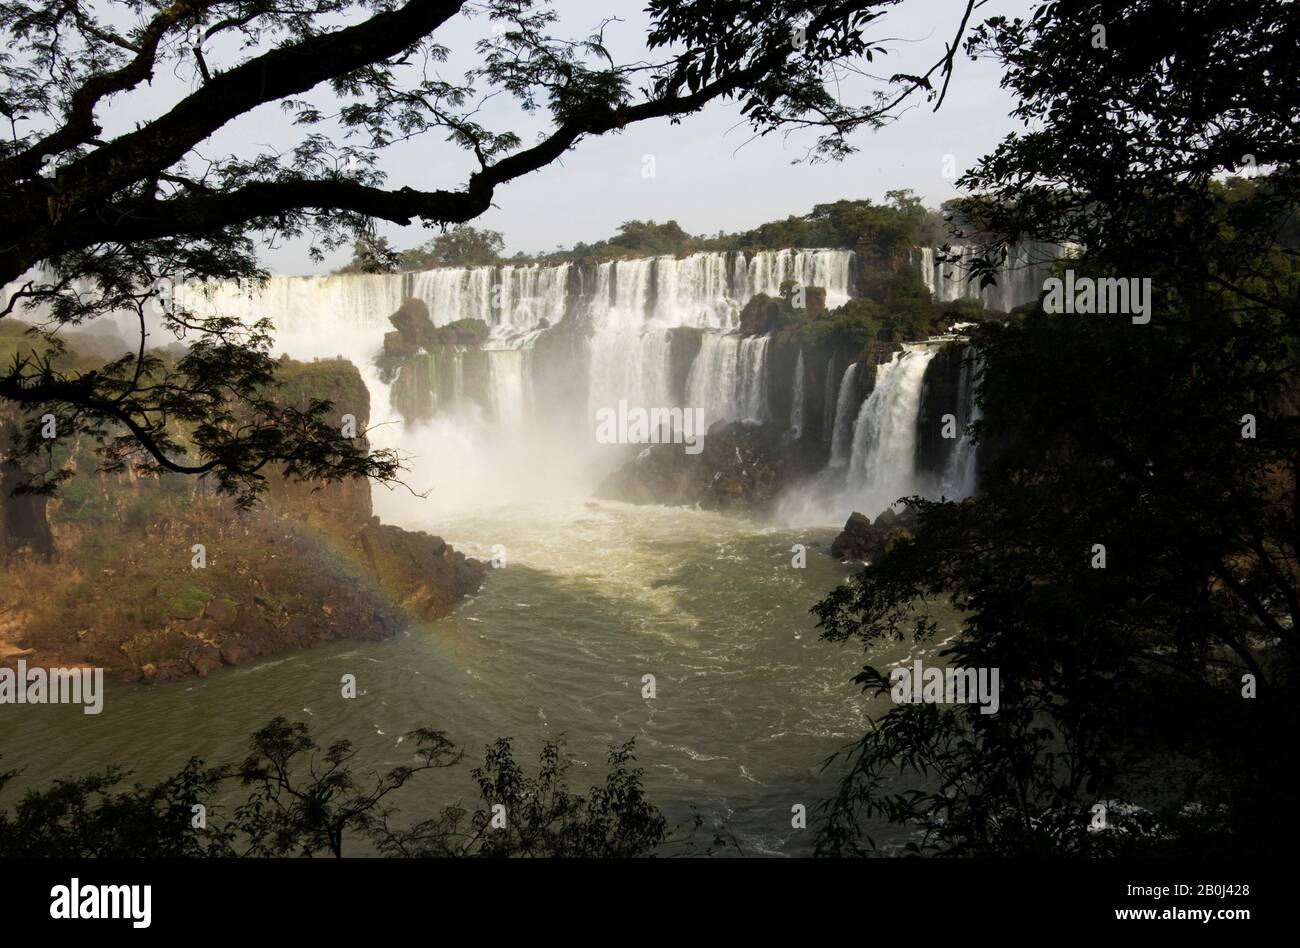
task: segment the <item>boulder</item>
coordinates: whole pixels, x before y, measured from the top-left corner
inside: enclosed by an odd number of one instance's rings
[[[399,601],[402,606],[420,618],[430,620],[448,616],[463,598],[478,591],[488,571],[487,564],[467,557],[437,537],[371,521],[356,537],[363,558],[382,586]]]
[[[385,355],[397,359],[408,358],[416,354],[418,347],[413,343],[400,331],[394,330],[384,334],[383,341],[383,351]]]
[[[772,298],[760,293],[751,298],[740,313],[740,328],[742,335],[751,335],[769,333],[781,328],[785,321],[781,301]]]
[[[848,519],[843,529],[832,543],[831,550],[832,555],[841,560],[867,560],[876,548],[876,537],[871,520],[861,513],[853,512]]]
[[[221,653],[218,647],[209,643],[202,643],[187,655],[188,662],[195,673],[202,677],[206,677],[208,673],[220,668],[222,664]]]
[[[433,335],[435,329],[427,306],[422,300],[413,297],[407,299],[395,313],[389,317],[391,324],[397,329],[405,343],[411,347],[412,351]]]
[[[791,468],[788,448],[783,442],[781,425],[744,422],[720,422],[713,425],[703,439],[702,452],[688,455],[683,444],[657,444],[641,447],[635,456],[609,475],[596,490],[596,497],[640,504],[698,505],[702,508],[743,514],[760,513],[771,509],[787,483]]]
[[[842,561],[857,561],[870,562],[878,558],[890,549],[900,540],[912,536],[909,527],[916,518],[909,508],[897,515],[891,508],[887,508],[873,522],[863,514],[856,512],[852,513],[846,522],[845,527],[832,543],[831,554]]]

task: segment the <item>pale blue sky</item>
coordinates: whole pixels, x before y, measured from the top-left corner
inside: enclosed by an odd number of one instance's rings
[[[664,120],[637,125],[621,134],[586,139],[560,162],[498,189],[494,207],[474,223],[504,233],[508,253],[543,251],[609,236],[624,219],[675,219],[692,234],[740,230],[841,198],[882,198],[889,189],[912,188],[932,207],[955,194],[952,181],[943,176],[944,156],[951,155],[961,171],[1012,129],[1010,97],[999,87],[996,65],[961,58],[945,104],[937,114],[921,101],[890,127],[854,136],[861,152],[838,164],[791,164],[813,140],[810,135],[751,140],[734,104],[717,104],[675,126]],[[877,35],[890,38],[891,54],[874,64],[879,73],[921,72],[941,55],[960,18],[963,0],[906,0],[879,22]],[[452,188],[462,186],[474,163],[454,145],[429,137],[393,148],[380,160],[391,187]],[[585,32],[609,15],[622,17],[606,34],[616,58],[642,59],[645,22],[641,0],[574,0],[559,5],[567,32]],[[205,154],[246,153],[251,145],[291,148],[301,135],[276,107],[265,107],[227,126],[202,149]],[[104,125],[113,131],[129,128],[150,109],[187,92],[184,80],[161,74],[150,88],[115,101]],[[447,78],[458,77],[472,61],[474,40],[490,32],[486,20],[459,17],[436,35],[454,54],[441,70]],[[264,258],[273,271],[283,273],[325,272],[346,261],[340,250],[319,267],[310,261],[305,244],[292,244],[268,250]],[[484,110],[485,125],[517,128],[526,142],[544,127],[536,119],[522,118],[501,98]],[[398,247],[413,246],[431,235],[423,227],[381,227]],[[977,15],[1022,14],[1031,9],[1028,0],[991,0]],[[647,180],[641,172],[643,155],[655,157],[656,176]]]

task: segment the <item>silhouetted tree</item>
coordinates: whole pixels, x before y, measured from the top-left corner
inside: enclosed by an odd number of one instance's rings
[[[523,856],[540,857],[626,857],[650,855],[668,839],[665,819],[645,796],[631,741],[610,751],[605,782],[584,795],[571,791],[565,781],[569,765],[558,742],[548,740],[542,748],[538,776],[530,776],[515,762],[511,742],[502,738],[488,748],[485,763],[471,773],[480,793],[479,809],[450,805],[409,826],[394,826],[399,811],[387,802],[392,794],[426,771],[457,766],[464,756],[442,732],[424,728],[405,735],[414,745],[413,762],[366,778],[353,770],[358,751],[349,741],[338,741],[321,750],[305,725],[278,717],[251,736],[249,757],[239,766],[207,767],[195,757],[176,775],[156,784],[118,790],[126,772],[114,766],[101,775],[57,780],[49,790],[28,789],[10,814],[0,810],[0,857],[278,857],[343,856],[346,838],[364,838],[383,855],[411,857]],[[232,809],[214,802],[236,779],[249,795]],[[18,773],[0,771],[0,790]]]
[[[1132,0],[1121,3],[1044,3],[1027,19],[994,18],[974,31],[971,50],[999,58],[1029,129],[1009,137],[962,180],[972,194],[955,205],[956,216],[987,248],[971,278],[989,277],[1008,241],[1029,238],[1080,241],[1084,249],[1065,264],[1079,276],[1151,280],[1151,322],[1135,325],[1129,315],[1063,315],[1034,310],[1004,325],[985,324],[978,338],[983,419],[974,426],[987,453],[981,496],[961,504],[910,501],[919,516],[913,533],[816,607],[825,638],[864,642],[931,641],[939,630],[925,604],[946,595],[961,613],[961,629],[942,651],[954,666],[1001,669],[1000,709],[986,716],[974,705],[895,704],[847,754],[847,769],[819,832],[822,852],[878,850],[863,820],[888,820],[906,831],[906,848],[948,854],[1077,854],[1290,851],[1296,832],[1284,818],[1291,789],[1276,778],[1276,761],[1295,733],[1300,606],[1300,280],[1297,268],[1297,63],[1291,51],[1300,35],[1298,7],[1231,0]],[[870,696],[889,694],[888,670],[868,665],[857,679]],[[1252,182],[1230,179],[1247,154],[1262,173]],[[1096,544],[1105,547],[1105,568],[1094,568]]]

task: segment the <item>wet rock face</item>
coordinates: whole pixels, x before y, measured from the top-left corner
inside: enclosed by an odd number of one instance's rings
[[[400,331],[395,330],[384,334],[383,343],[383,353],[386,358],[394,360],[403,360],[414,356],[418,350],[418,346],[410,340]]]
[[[386,356],[401,358],[413,355],[421,349],[431,351],[440,346],[473,346],[482,343],[487,337],[489,330],[486,324],[476,319],[462,319],[453,321],[441,327],[435,325],[427,306],[422,300],[412,297],[407,299],[389,319],[395,330],[384,335],[384,352]]]
[[[357,535],[358,546],[364,560],[384,588],[394,594],[403,608],[418,618],[432,620],[448,616],[463,598],[478,592],[488,572],[488,566],[457,551],[438,537],[379,523],[374,517]]]
[[[637,504],[689,505],[696,503],[698,472],[695,460],[685,455],[682,445],[652,445],[644,448],[634,457],[607,476],[597,488],[594,497]]]
[[[376,361],[382,377],[392,383],[391,400],[408,424],[427,421],[462,397],[477,402],[486,409],[492,404],[489,389],[487,354],[479,348],[491,332],[487,324],[477,319],[461,319],[442,326],[435,326],[425,302],[411,297],[389,319],[396,329],[384,334],[382,350]]]
[[[877,547],[884,541],[877,537],[871,519],[860,513],[854,512],[850,516],[841,532],[832,543],[831,550],[832,555],[841,560],[868,560],[874,557]]]
[[[411,298],[405,301],[397,311],[390,317],[390,321],[399,334],[404,348],[409,348],[412,352],[431,338],[435,330],[427,305],[419,299]]]
[[[780,425],[739,422],[713,424],[703,441],[703,450],[689,455],[682,444],[647,445],[604,480],[596,492],[597,497],[641,504],[694,505],[707,509],[746,514],[769,511],[798,467],[794,460],[795,448],[783,439],[783,431]]]
[[[782,445],[780,426],[731,423],[710,430],[701,455],[703,480],[700,504],[707,509],[742,513],[766,511],[772,507],[786,484],[791,465]]]
[[[747,303],[740,316],[740,330],[742,335],[750,335],[770,333],[780,329],[787,318],[780,301],[759,293]]]
[[[896,515],[892,509],[886,509],[873,522],[869,517],[857,512],[852,513],[846,522],[845,527],[832,543],[831,554],[842,561],[853,561],[872,562],[886,552],[892,543],[911,534],[909,528],[915,517],[908,510]]]

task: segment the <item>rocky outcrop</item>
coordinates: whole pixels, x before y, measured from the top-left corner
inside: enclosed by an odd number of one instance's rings
[[[392,402],[407,423],[417,423],[431,419],[443,408],[465,398],[476,401],[486,409],[490,406],[488,354],[479,348],[490,332],[486,324],[476,319],[461,319],[442,326],[435,326],[425,302],[409,297],[389,319],[396,329],[384,335],[383,348],[376,362],[385,381],[392,383]]]
[[[244,512],[194,478],[168,474],[161,477],[76,477],[49,509],[57,543],[53,560],[10,556],[0,568],[0,617],[5,617],[0,663],[22,656],[30,663],[98,666],[126,680],[157,681],[210,673],[221,667],[338,639],[383,639],[413,621],[441,619],[480,588],[489,567],[458,552],[438,537],[381,524],[372,514],[369,483],[349,479],[334,484],[298,483],[271,477],[261,505]],[[369,417],[368,393],[356,368],[343,360],[314,363],[281,362],[282,398],[291,403],[319,396],[334,403],[332,425],[351,413],[363,433]],[[203,559],[196,563],[195,544],[203,547]]]
[[[791,321],[793,317],[784,301],[758,293],[747,302],[739,316],[740,330],[743,335],[765,334],[776,331]]]
[[[606,478],[596,491],[596,497],[644,504],[687,505],[733,513],[756,514],[770,510],[788,483],[803,470],[797,445],[784,438],[784,426],[744,422],[714,424],[704,437],[702,451],[691,456],[681,444],[648,445]]]
[[[781,297],[775,298],[760,293],[751,298],[742,310],[739,318],[741,334],[748,335],[774,332],[790,326],[818,319],[827,312],[826,301],[826,289],[814,286],[802,287],[790,280],[781,286]]]
[[[442,618],[450,614],[462,599],[477,592],[488,572],[487,564],[464,556],[438,537],[381,524],[376,516],[357,534],[356,540],[362,559],[384,588],[394,595],[401,606],[414,616],[426,620]]]
[[[782,441],[783,426],[739,422],[714,427],[705,438],[700,467],[700,506],[706,509],[743,513],[765,512],[774,505],[794,469],[793,460]]]
[[[831,546],[831,554],[841,560],[867,560],[874,557],[878,543],[871,519],[860,513],[854,511],[848,519],[841,533],[836,536]]]
[[[440,327],[434,324],[427,306],[422,300],[413,297],[407,299],[389,319],[395,330],[384,335],[384,355],[405,358],[423,349],[429,351],[441,346],[477,346],[487,338],[489,330],[486,324],[476,319],[461,319]]]
[[[915,518],[906,508],[902,514],[895,514],[892,509],[886,509],[873,521],[861,513],[855,512],[850,515],[844,528],[831,544],[831,554],[842,561],[855,561],[872,562],[881,556],[901,537],[911,536],[909,527]]]

